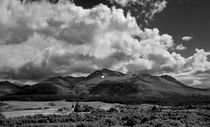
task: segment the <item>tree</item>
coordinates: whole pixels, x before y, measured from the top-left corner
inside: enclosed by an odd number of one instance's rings
[[[77,102],[74,108],[74,112],[80,112],[81,111],[80,108],[81,108],[78,102]]]
[[[158,109],[155,105],[152,107],[152,111],[158,111]]]
[[[112,107],[107,111],[110,112],[118,112],[120,111],[116,108]]]
[[[143,123],[147,123],[145,122],[149,121],[149,119],[145,117],[141,120],[141,124]]]
[[[140,123],[139,122],[137,119],[133,118],[130,118],[126,121],[125,126],[134,126]]]

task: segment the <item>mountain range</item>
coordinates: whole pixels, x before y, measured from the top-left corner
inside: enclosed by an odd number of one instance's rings
[[[101,69],[103,70],[98,70],[92,73],[86,77],[77,77],[67,76],[65,77],[61,76],[49,78],[38,83],[30,86],[21,86],[8,82],[9,81],[0,82],[0,96],[11,95],[63,95],[86,96],[103,97],[110,98],[133,98],[137,99],[148,98],[156,98],[160,99],[169,98],[200,96],[205,97],[210,97],[210,89],[205,89],[195,88],[185,85],[169,75],[155,76],[147,74],[135,74],[131,75],[107,69]]]

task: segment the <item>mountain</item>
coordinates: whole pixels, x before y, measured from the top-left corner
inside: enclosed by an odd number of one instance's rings
[[[20,93],[18,92],[22,91],[21,87],[17,85],[7,81],[2,81],[4,82],[0,82],[0,96],[4,95],[13,94]]]
[[[113,77],[120,77],[126,75],[120,72],[114,71],[107,69],[101,69],[103,70],[98,70],[94,72],[87,76],[87,79],[99,78],[100,80],[100,78]]]
[[[205,89],[210,89],[210,84],[201,84],[199,85],[193,85],[192,87],[196,88]]]
[[[69,76],[65,77],[59,76],[57,77],[53,77],[45,80],[39,83],[32,86],[26,88],[24,92],[21,94],[35,94],[42,95],[51,94],[68,95],[75,95],[75,88],[78,82],[79,82],[85,79],[84,77],[75,77]]]
[[[124,74],[120,72],[114,71],[107,69],[103,69],[101,70],[97,70],[86,77],[77,77],[67,76],[65,77],[61,76],[49,78],[31,86],[23,87],[17,87],[16,85],[8,83],[4,83],[0,86],[0,90],[5,94],[13,94],[36,95],[70,95],[88,97],[97,97],[102,99],[107,98],[110,100],[114,98],[119,98],[116,100],[122,100],[126,99],[129,100],[134,99],[138,100],[157,99],[162,100],[160,99],[171,98],[176,99],[179,97],[187,97],[191,98],[193,96],[199,97],[203,97],[210,96],[210,89],[202,89],[190,87],[185,85],[169,75],[155,76],[147,74],[134,74],[132,75]]]
[[[126,75],[121,75],[123,76],[112,78],[114,77],[108,77],[101,79],[100,80],[96,82],[95,80],[90,82],[91,81],[85,83],[86,88],[89,92],[90,95],[106,96],[110,96],[110,97],[114,96],[118,96],[123,97],[121,96],[138,97],[144,98],[147,97],[157,97],[161,98],[177,96],[184,96],[201,95],[205,95],[209,94],[207,92],[203,90],[190,87],[183,84],[172,77],[167,75],[161,76],[154,76],[146,74],[137,74],[139,75],[134,75],[130,76]]]
[[[70,95],[75,95],[79,93],[81,92],[79,91],[86,91],[81,87],[83,86],[87,86],[90,84],[94,83],[98,83],[103,79],[107,78],[108,77],[117,77],[125,75],[125,74],[119,72],[113,71],[106,69],[101,69],[103,70],[98,70],[92,73],[86,77],[74,77],[70,76],[62,77],[64,76],[52,77],[47,79],[39,83],[27,88],[22,94],[42,94],[40,95],[47,94],[51,94]],[[84,88],[87,89],[89,88]]]

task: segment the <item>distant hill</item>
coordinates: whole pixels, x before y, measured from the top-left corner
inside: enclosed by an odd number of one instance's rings
[[[210,84],[201,84],[199,85],[193,85],[192,87],[196,88],[205,89],[210,89]]]
[[[4,82],[0,82],[0,96],[5,95],[9,95],[18,93],[22,91],[22,88],[19,86],[15,84],[11,83],[7,81],[2,81]]]
[[[0,83],[0,90],[3,95],[8,95],[12,94],[21,95],[67,95],[89,97],[97,97],[102,99],[102,101],[105,97],[108,101],[114,98],[117,100],[124,99],[131,100],[129,99],[143,100],[154,99],[159,100],[169,98],[176,99],[179,97],[184,98],[188,97],[190,98],[194,96],[197,97],[210,97],[210,89],[201,89],[192,87],[185,85],[169,75],[155,76],[147,74],[137,74],[129,75],[107,69],[101,69],[103,70],[98,70],[92,73],[86,77],[76,77],[68,76],[64,77],[60,76],[47,79],[39,83],[35,84],[31,86],[24,87],[20,87],[14,84],[8,82],[4,82]]]

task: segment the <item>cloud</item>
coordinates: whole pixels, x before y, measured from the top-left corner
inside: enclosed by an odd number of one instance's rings
[[[192,82],[197,82],[199,81],[203,83],[201,84],[209,84],[210,68],[210,62],[208,61],[208,57],[210,54],[210,52],[206,52],[202,49],[196,49],[194,55],[191,56],[187,58],[185,58],[184,63],[181,68],[181,70],[180,72],[171,74],[172,75],[182,82],[186,84],[192,85]]]
[[[209,71],[210,64],[207,59],[210,53],[203,50],[196,49],[196,53],[188,58],[184,58],[182,55],[175,52],[171,52],[174,46],[177,46],[170,35],[166,34],[160,35],[158,28],[150,29],[140,29],[134,17],[129,13],[125,16],[122,9],[110,8],[105,5],[99,5],[90,9],[86,9],[77,6],[71,3],[67,3],[61,2],[55,5],[50,4],[45,2],[28,4],[22,4],[18,1],[1,0],[0,5],[0,77],[3,79],[8,79],[24,81],[26,80],[37,81],[51,76],[62,75],[81,75],[88,74],[97,69],[105,68],[109,68],[117,71],[121,71],[127,73],[149,73],[153,74],[174,73],[181,73],[186,72],[191,75]]]
[[[122,7],[126,13],[128,12],[132,13],[130,14],[135,17],[139,26],[141,27],[145,27],[152,18],[157,14],[161,12],[166,8],[167,2],[166,0],[134,0],[108,0],[115,4]]]
[[[139,42],[131,37],[140,32],[134,18],[129,15],[125,17],[121,9],[116,9],[110,10],[107,6],[101,5],[91,9],[85,9],[76,6],[70,3],[66,4],[60,3],[56,6],[46,3],[37,3],[24,5],[19,3],[18,1],[1,1],[2,8],[0,22],[1,27],[0,31],[2,37],[0,43],[1,47],[0,54],[0,73],[2,78],[23,79],[31,79],[35,80],[45,78],[49,76],[57,75],[81,73],[89,73],[96,69],[104,66],[111,67],[119,59],[119,62],[125,60],[125,57],[132,57],[135,47],[135,45]],[[12,35],[5,37],[4,39],[4,35]],[[121,58],[117,58],[120,54]],[[127,41],[133,41],[130,43]]]
[[[139,4],[144,2],[141,0],[110,0],[111,2],[116,3],[122,6],[128,6],[128,4],[133,3],[139,3]]]
[[[150,0],[145,1],[143,0],[109,0],[113,3],[114,3],[118,4],[122,6],[129,6],[129,4],[135,4],[142,5],[142,7],[145,3],[150,4],[150,3],[154,5],[156,7],[155,10],[161,11],[166,7],[166,3],[168,3],[164,0],[158,0],[154,1]]]
[[[179,51],[187,49],[187,48],[182,45],[184,44],[181,44],[176,46],[176,50],[180,50]]]
[[[198,80],[194,80],[192,84],[191,85],[191,86],[200,85],[202,84],[202,82]]]
[[[181,40],[185,41],[189,41],[193,39],[193,36],[186,36],[181,38],[183,39]]]
[[[191,71],[193,74],[207,72],[210,70],[210,62],[208,61],[208,57],[210,54],[210,52],[206,52],[202,49],[195,49],[196,51],[196,53],[192,56],[186,59],[185,65],[184,66],[186,70],[191,70]]]
[[[210,82],[209,78],[210,74],[209,73],[205,73],[193,74],[194,75],[187,73],[184,73],[180,74],[174,75],[178,80],[185,84],[192,86],[195,85],[193,86],[197,85],[201,87],[202,88],[209,88],[209,84]]]

